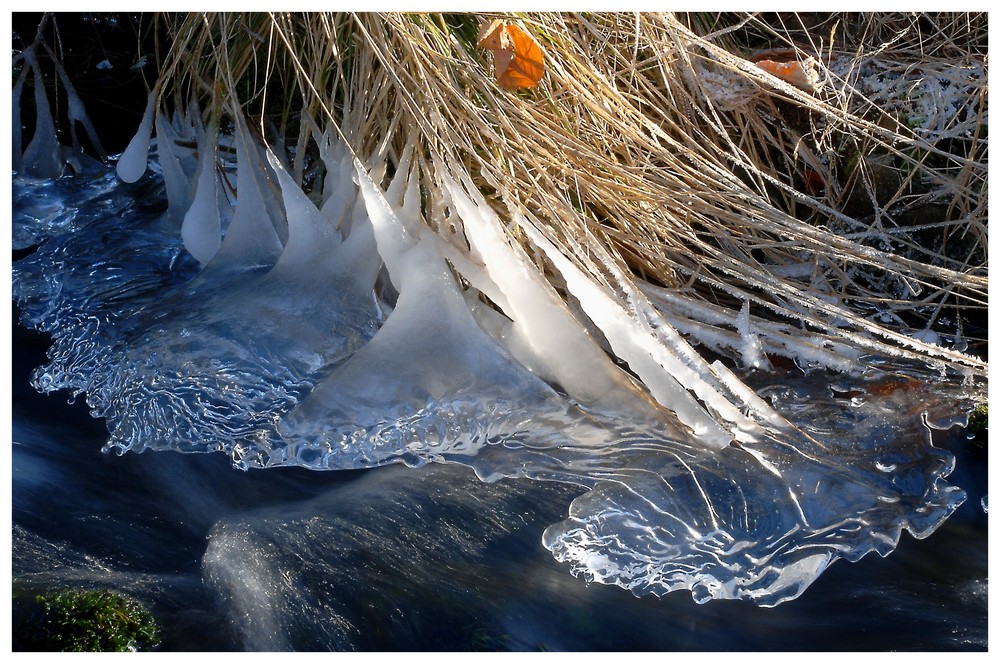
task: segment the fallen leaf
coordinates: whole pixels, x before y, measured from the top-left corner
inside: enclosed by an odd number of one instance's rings
[[[492,51],[498,84],[507,88],[535,88],[544,74],[544,59],[542,49],[532,36],[518,26],[500,19],[495,19],[483,27],[478,35],[477,44],[480,48]]]
[[[758,60],[755,64],[762,69],[807,92],[816,92],[819,88],[819,76],[815,69],[815,61],[810,57],[801,63],[797,61],[780,62],[768,59]]]

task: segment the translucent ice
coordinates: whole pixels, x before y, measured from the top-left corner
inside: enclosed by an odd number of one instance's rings
[[[161,113],[156,113],[154,125],[156,129],[157,163],[163,176],[167,197],[169,213],[179,221],[183,219],[186,212],[191,203],[191,178],[182,164],[184,156],[178,148],[178,144],[182,138]]]
[[[545,530],[544,543],[558,559],[570,563],[574,572],[592,580],[620,585],[638,594],[658,594],[684,588],[700,603],[712,599],[749,599],[766,607],[798,597],[830,563],[841,557],[852,562],[873,551],[885,557],[894,549],[904,528],[916,537],[926,537],[966,498],[963,492],[939,479],[951,472],[952,457],[929,444],[929,435],[918,418],[899,419],[896,402],[871,399],[862,409],[844,409],[823,384],[779,381],[770,388],[771,396],[796,416],[804,432],[793,437],[765,439],[707,454],[667,448],[648,453],[574,501],[568,519]],[[928,391],[921,396],[933,402],[935,395]]]
[[[268,186],[269,169],[257,146],[249,137],[247,128],[243,122],[238,122],[236,135],[237,155],[237,200],[233,218],[229,225],[224,239],[211,264],[212,270],[241,269],[264,269],[273,266],[282,250],[282,241],[278,230],[288,228],[285,218],[272,215],[275,206],[265,200],[273,193]]]
[[[218,250],[221,243],[222,224],[219,206],[219,177],[216,170],[217,131],[213,126],[202,143],[194,197],[184,216],[181,233],[186,249],[203,265],[207,264]]]
[[[474,455],[480,447],[516,439],[535,414],[547,411],[566,412],[567,404],[546,384],[512,361],[499,345],[478,327],[454,278],[433,242],[421,241],[416,233],[419,193],[415,175],[407,179],[407,169],[401,167],[389,192],[384,194],[358,164],[358,177],[379,248],[399,295],[391,314],[373,339],[330,374],[281,421],[279,432],[303,461],[322,468],[357,468],[401,460],[416,466],[433,460]],[[401,206],[395,207],[388,201],[408,181]],[[484,421],[479,417],[484,408],[491,416]]]
[[[157,129],[161,161],[177,146],[176,165],[159,166],[163,178],[189,186],[169,196],[174,213],[122,203],[103,180],[74,179],[91,197],[79,199],[79,215],[58,232],[18,233],[44,242],[14,266],[14,291],[26,324],[53,335],[49,364],[34,374],[38,389],[85,392],[93,413],[108,420],[111,450],[224,451],[240,468],[291,465],[325,469],[446,462],[470,465],[481,478],[527,477],[575,485],[581,493],[564,520],[547,528],[542,541],[573,573],[647,594],[687,588],[697,600],[741,598],[770,606],[798,596],[832,561],[891,552],[904,529],[918,537],[928,536],[965,497],[946,482],[953,458],[930,444],[926,422],[946,427],[966,406],[974,387],[894,360],[859,359],[827,339],[815,340],[784,326],[695,302],[663,289],[629,290],[607,256],[558,243],[515,204],[509,219],[563,279],[578,308],[570,308],[535,271],[503,221],[459,174],[430,170],[413,144],[398,157],[356,163],[349,147],[329,134],[315,136],[327,171],[318,205],[303,193],[277,156],[259,145],[239,118],[233,140],[237,153],[236,202],[229,225],[212,213],[222,208],[212,155],[213,131],[198,133],[200,166],[169,136],[182,117]],[[247,602],[268,601],[232,561],[231,550],[216,549],[209,559],[214,582],[237,587]],[[764,358],[776,349],[819,367],[862,366],[851,375],[769,373]],[[749,374],[700,358],[684,335],[722,354],[759,367]],[[15,178],[15,201],[62,191],[33,179]],[[15,228],[46,224],[19,204]],[[597,328],[627,375],[586,332]],[[153,191],[161,176],[152,173],[129,190]]]
[[[11,145],[12,157],[12,167],[16,172],[20,169],[23,150],[23,142],[20,110],[21,100],[22,93],[29,69],[23,68],[12,90],[11,122],[12,126],[12,141]]]
[[[658,402],[676,413],[680,420],[690,427],[700,441],[713,448],[728,445],[732,438],[687,390],[678,377],[695,387],[706,397],[713,398],[712,403],[723,413],[733,413],[732,406],[710,389],[699,389],[703,381],[672,353],[670,348],[658,342],[635,325],[632,318],[595,282],[588,278],[530,224],[525,219],[520,225],[536,245],[540,247],[561,272],[571,292],[577,297],[586,313],[605,334],[615,354],[630,364],[630,368],[640,376]],[[729,417],[743,420],[742,416],[734,413]]]
[[[117,172],[122,181],[131,183],[137,181],[146,170],[150,143],[152,136],[153,122],[156,109],[157,90],[153,89],[149,94],[147,105],[138,129],[135,135],[119,158],[117,164]]]
[[[313,233],[299,242],[298,233],[309,233],[320,215],[313,207],[313,219],[299,219],[305,210],[289,205],[288,248],[296,257],[270,269],[282,249],[262,198],[274,192],[261,184],[264,168],[255,149],[240,153],[239,168],[261,171],[240,176],[239,198],[227,236],[216,257],[192,279],[167,287],[153,299],[128,291],[143,274],[133,274],[131,284],[101,279],[86,283],[93,273],[85,256],[69,270],[82,278],[75,284],[67,274],[59,295],[62,327],[74,337],[56,345],[50,365],[36,378],[40,388],[86,391],[94,414],[106,418],[112,433],[109,447],[119,450],[174,449],[189,451],[223,450],[264,463],[273,456],[281,463],[282,445],[275,446],[274,423],[325,368],[366,341],[378,327],[378,310],[371,295],[379,262],[371,241],[366,252],[362,231],[358,231],[350,258],[338,261],[331,233]],[[137,251],[143,229],[134,227],[125,237],[104,233],[129,258]],[[91,260],[108,249],[103,245],[76,248],[89,251]],[[134,273],[147,268],[133,262],[128,267]],[[316,283],[325,284],[329,290],[313,293]],[[114,305],[126,299],[128,306]]]
[[[485,264],[486,271],[504,297],[501,306],[514,323],[505,341],[514,356],[535,374],[558,385],[571,396],[589,408],[601,408],[619,413],[626,409],[648,412],[650,417],[656,408],[647,402],[648,398],[623,371],[614,364],[570,311],[548,282],[542,279],[520,247],[510,242],[503,232],[498,218],[476,191],[477,202],[446,174],[442,174],[442,180],[453,201],[476,256]]]
[[[74,143],[73,148],[78,152],[82,150],[76,135],[76,124],[78,123],[84,128],[93,147],[103,161],[107,156],[102,146],[96,131],[85,109],[83,102],[58,59],[53,57],[56,70],[67,96],[67,112]]]
[[[60,147],[56,135],[55,126],[50,105],[46,95],[46,88],[41,70],[37,60],[37,54],[33,46],[22,52],[26,65],[30,67],[34,78],[36,123],[35,131],[20,160],[20,168],[31,175],[42,178],[58,178],[62,172],[62,161],[60,155]]]

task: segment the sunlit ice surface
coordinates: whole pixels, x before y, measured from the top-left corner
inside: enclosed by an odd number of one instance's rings
[[[679,416],[661,413],[611,378],[601,397],[587,401],[565,358],[539,358],[517,343],[510,321],[484,305],[468,284],[455,279],[447,248],[422,234],[407,213],[405,167],[392,192],[342,176],[337,233],[324,231],[316,206],[282,186],[280,206],[263,156],[241,163],[242,200],[217,221],[222,243],[195,245],[183,215],[171,214],[164,201],[164,178],[153,172],[128,185],[103,168],[56,180],[14,176],[14,248],[38,247],[14,264],[14,294],[25,325],[51,335],[49,361],[32,375],[37,390],[84,395],[94,417],[104,418],[109,430],[106,452],[221,452],[243,470],[296,466],[321,470],[456,463],[470,467],[487,483],[512,478],[551,481],[576,494],[565,517],[537,533],[546,548],[575,575],[647,595],[687,589],[695,600],[744,599],[769,607],[797,597],[834,561],[893,552],[903,532],[926,538],[965,500],[965,493],[945,480],[954,468],[952,455],[931,445],[930,429],[962,425],[977,395],[964,378],[885,358],[860,358],[858,373],[756,372],[745,379],[792,427],[763,427],[726,445],[691,431],[700,413],[692,407]],[[243,566],[264,564],[228,556],[224,525],[205,559],[214,583],[237,583]],[[492,282],[511,311],[541,311],[533,286],[492,275]],[[463,276],[486,284],[489,280],[471,266]],[[486,231],[472,241],[496,248]]]

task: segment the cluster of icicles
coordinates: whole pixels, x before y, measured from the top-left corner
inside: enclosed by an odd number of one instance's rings
[[[276,155],[254,138],[237,114],[234,136],[221,136],[215,124],[204,127],[197,112],[165,118],[152,97],[138,134],[116,165],[120,179],[133,183],[145,174],[152,131],[169,210],[155,223],[133,228],[117,215],[79,228],[72,237],[52,240],[15,266],[15,292],[27,323],[53,334],[50,363],[34,375],[38,390],[85,393],[94,416],[107,419],[110,451],[226,452],[241,469],[294,465],[318,469],[355,469],[392,463],[453,462],[472,466],[481,478],[524,477],[573,483],[585,488],[565,520],[546,529],[542,540],[553,555],[590,580],[621,585],[638,594],[688,589],[697,601],[741,597],[768,606],[796,597],[836,558],[856,560],[870,551],[889,554],[904,528],[919,537],[929,535],[965,497],[941,479],[951,471],[952,457],[932,447],[919,419],[900,420],[900,402],[872,399],[845,404],[814,388],[776,379],[765,400],[721,363],[707,363],[669,321],[672,315],[711,348],[733,350],[751,367],[776,345],[798,360],[842,368],[857,360],[776,327],[764,342],[755,335],[747,309],[736,316],[695,304],[652,286],[639,291],[595,245],[589,271],[580,268],[588,253],[554,243],[527,212],[513,205],[510,223],[545,257],[571,297],[560,295],[464,174],[423,160],[410,146],[400,158],[387,185],[384,153],[362,164],[334,132],[315,136],[326,173],[317,201],[304,194]],[[221,165],[236,150],[234,205]],[[198,265],[180,278],[178,264]]]

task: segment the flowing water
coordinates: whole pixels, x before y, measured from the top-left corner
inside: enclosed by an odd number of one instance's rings
[[[608,423],[603,414],[584,412],[497,352],[488,339],[441,365],[459,324],[469,340],[482,333],[455,298],[404,289],[387,319],[373,300],[339,295],[353,287],[336,267],[323,274],[341,286],[314,311],[309,271],[200,270],[163,214],[161,180],[153,176],[125,186],[99,170],[83,180],[15,181],[15,292],[20,320],[54,339],[15,326],[13,424],[13,566],[15,598],[67,586],[118,589],[145,602],[164,626],[163,650],[982,650],[987,648],[986,455],[960,430],[972,396],[960,379],[871,358],[878,372],[854,378],[789,372],[747,376],[753,387],[805,433],[800,437],[767,436],[712,452],[690,446],[673,428]],[[448,317],[449,328],[413,335],[421,305]],[[393,340],[442,350],[429,360],[389,344]],[[455,379],[465,365],[476,369],[470,382]],[[338,413],[332,425],[314,413]]]

